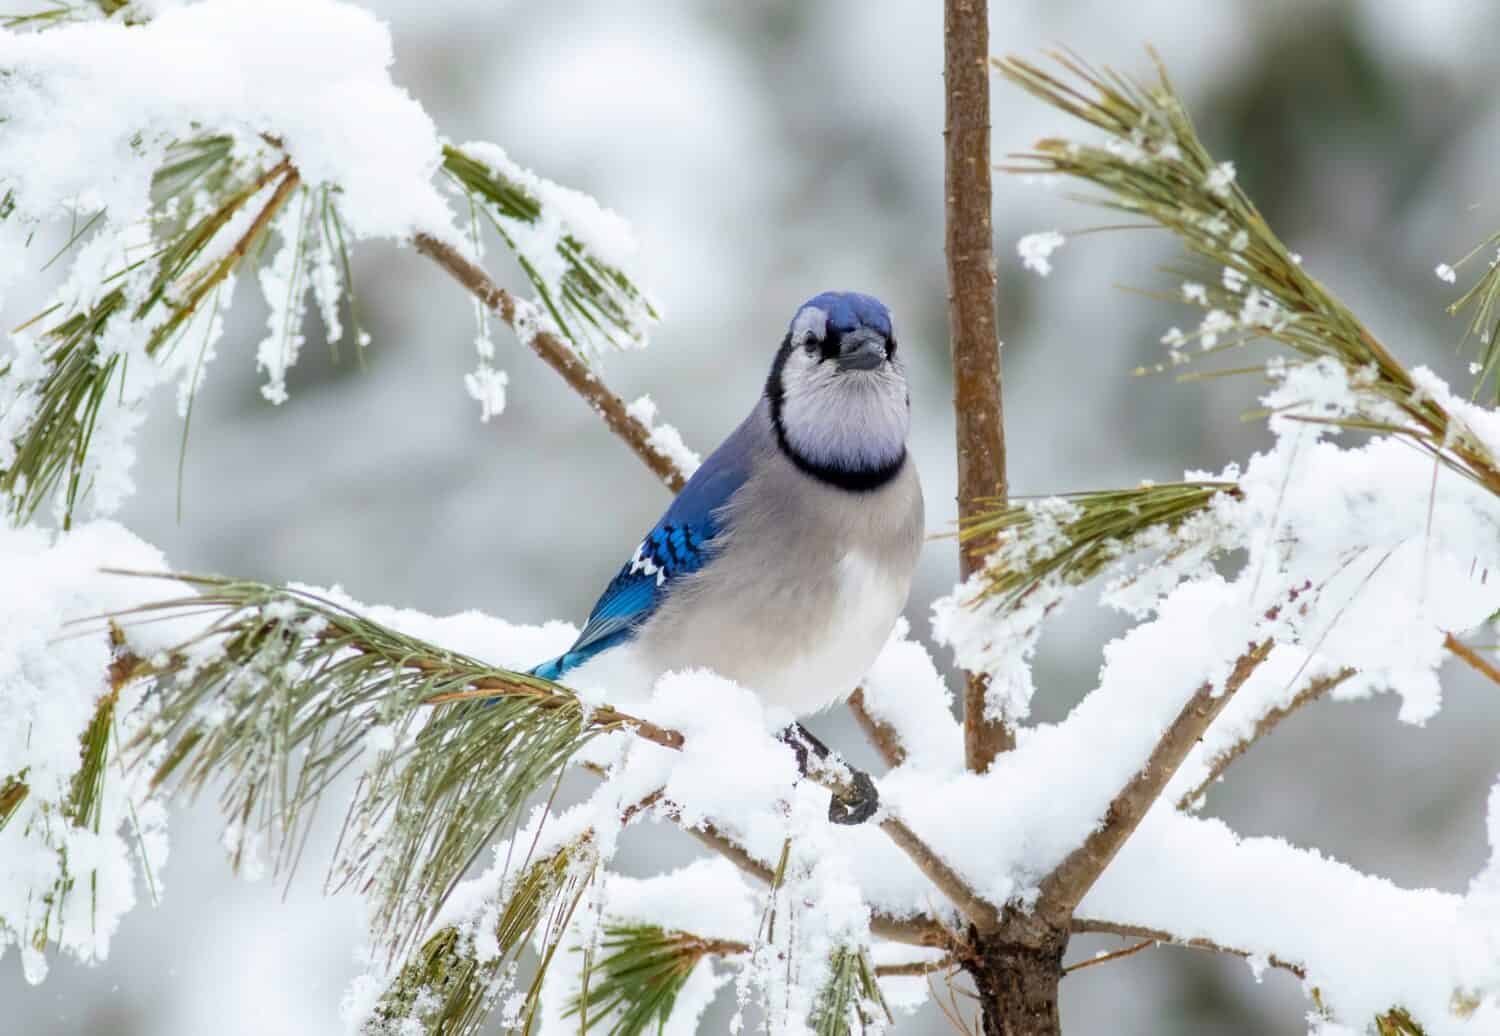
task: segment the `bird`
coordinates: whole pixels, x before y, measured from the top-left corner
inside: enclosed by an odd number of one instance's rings
[[[602,593],[572,647],[530,671],[536,676],[628,700],[644,698],[663,673],[703,667],[754,691],[764,702],[806,717],[848,697],[872,665],[906,604],[923,537],[924,505],[918,472],[908,452],[911,396],[889,309],[870,294],[826,291],[801,304],[790,321],[760,395],[749,414],[699,467]],[[830,820],[860,823],[877,812],[878,797],[868,775],[854,772],[858,795],[830,803]],[[783,731],[805,775],[809,753],[824,759],[829,750],[798,722]]]

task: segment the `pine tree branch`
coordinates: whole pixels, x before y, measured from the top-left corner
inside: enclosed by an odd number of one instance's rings
[[[1159,940],[1151,939],[1146,939],[1120,950],[1084,959],[1061,969],[1064,976],[1089,967],[1121,959],[1135,954],[1159,944]]]
[[[651,429],[627,412],[625,403],[607,387],[599,377],[567,343],[553,333],[518,327],[518,304],[513,296],[495,283],[485,270],[447,243],[429,234],[419,232],[414,239],[416,249],[433,260],[517,333],[521,340],[560,375],[604,420],[610,429],[675,493],[685,484],[685,479],[671,458],[655,449],[649,441]]]
[[[1346,668],[1336,673],[1312,680],[1287,703],[1273,708],[1260,717],[1251,733],[1217,755],[1211,763],[1208,774],[1192,789],[1181,796],[1175,806],[1180,810],[1186,810],[1199,800],[1236,760],[1243,756],[1254,743],[1272,731],[1280,722],[1305,705],[1320,699],[1355,674],[1355,670]]]
[[[958,962],[953,956],[946,956],[936,960],[907,962],[896,964],[877,965],[874,970],[877,977],[921,977],[935,972],[948,970],[957,966]]]
[[[872,715],[866,705],[863,687],[856,689],[847,702],[848,708],[867,739],[880,755],[888,767],[896,768],[905,761],[907,753],[895,728]]]
[[[1137,925],[1125,924],[1095,919],[1074,918],[1071,923],[1071,931],[1075,934],[1109,934],[1123,937],[1149,940],[1156,943],[1198,949],[1248,959],[1254,956],[1250,951],[1222,945],[1203,938],[1182,939],[1168,932]],[[1275,955],[1269,955],[1266,959],[1271,966],[1288,972],[1301,979],[1307,978],[1305,968],[1299,963],[1289,961]]]
[[[1096,829],[1041,882],[1036,912],[1053,926],[1065,927],[1073,912],[1145,816],[1201,736],[1251,674],[1270,653],[1273,641],[1266,639],[1251,645],[1237,660],[1221,691],[1208,681],[1195,692],[1160,739],[1143,766],[1110,803],[1101,826]]]
[[[1444,644],[1445,648],[1488,679],[1495,683],[1500,685],[1500,669],[1485,659],[1470,647],[1464,644],[1450,633],[1445,635]]]
[[[992,244],[988,48],[988,20],[986,0],[945,0],[945,239],[957,447],[959,517],[962,522],[981,508],[980,500],[1007,496],[999,343],[995,324],[996,278]],[[970,770],[984,772],[997,754],[1014,747],[1014,737],[1004,724],[985,715],[986,677],[971,673],[965,678],[965,759]],[[977,548],[960,547],[960,573],[965,578],[982,564]]]

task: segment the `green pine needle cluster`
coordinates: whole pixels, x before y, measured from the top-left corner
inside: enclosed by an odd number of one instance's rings
[[[818,1036],[852,1036],[857,1024],[859,1032],[863,1032],[882,1015],[887,1023],[894,1022],[881,992],[873,965],[866,950],[850,947],[841,947],[834,952],[830,961],[830,974],[817,998],[812,1019],[814,1031]]]
[[[1493,254],[1489,265],[1477,281],[1459,298],[1447,308],[1451,316],[1472,308],[1472,315],[1465,337],[1477,339],[1480,344],[1480,371],[1477,376],[1474,392],[1476,398],[1486,395],[1491,405],[1500,404],[1500,307],[1496,307],[1500,300],[1500,232],[1489,237],[1453,266],[1459,268],[1482,252]],[[1491,386],[1487,394],[1483,391],[1488,382]]]
[[[266,227],[298,183],[286,162],[268,167],[264,158],[236,159],[228,137],[207,136],[175,146],[153,180],[155,249],[109,276],[91,306],[70,312],[55,304],[15,330],[22,331],[52,319],[40,336],[44,372],[32,389],[32,414],[14,443],[15,457],[0,473],[0,489],[17,521],[25,521],[56,491],[61,490],[65,529],[88,486],[83,481],[85,461],[99,411],[113,389],[121,388],[127,373],[121,352],[105,352],[103,340],[122,321],[144,325],[146,355],[154,357],[179,345],[186,329],[261,238]],[[235,216],[274,185],[248,233],[212,261],[197,265]],[[99,215],[72,232],[64,251],[84,238]],[[10,374],[10,364],[2,364],[0,378]]]
[[[1410,374],[1343,303],[1307,272],[1270,227],[1234,177],[1232,166],[1216,161],[1202,143],[1161,64],[1157,82],[1147,87],[1109,69],[1098,71],[1071,55],[1057,54],[1058,74],[1015,56],[996,62],[998,72],[1047,104],[1106,133],[1103,145],[1062,139],[1043,139],[1004,168],[1021,174],[1057,176],[1084,183],[1102,192],[1081,199],[1170,231],[1201,266],[1200,281],[1184,285],[1182,299],[1204,311],[1204,323],[1192,332],[1168,332],[1172,364],[1189,363],[1192,344],[1214,353],[1259,339],[1283,345],[1297,362],[1332,360],[1347,369],[1352,385],[1370,405],[1369,414],[1327,420],[1349,428],[1404,436],[1452,469],[1500,495],[1500,459],[1443,406],[1417,391]]]
[[[1426,1036],[1426,1031],[1409,1013],[1406,1009],[1398,1007],[1377,1017],[1375,1021],[1378,1036]]]
[[[57,804],[45,803],[32,816],[26,832],[49,840],[56,836],[56,824],[100,833],[103,792],[111,749],[115,742],[114,722],[120,684],[116,683],[98,702],[80,743],[80,765],[70,781],[65,795]],[[38,897],[43,910],[32,931],[30,940],[34,949],[44,951],[53,934],[54,918],[60,916],[68,898],[74,894],[80,876],[70,869],[67,849],[58,842],[60,870],[58,880]],[[31,794],[23,771],[0,781],[0,830],[7,825]],[[97,872],[90,870],[87,875],[92,917],[97,895]]]
[[[591,961],[584,971],[583,986],[565,1016],[579,1018],[579,1028],[584,1034],[606,1024],[608,1036],[642,1036],[663,1031],[679,995],[696,967],[706,957],[748,953],[749,947],[739,943],[706,939],[686,932],[668,931],[658,926],[617,924],[604,927],[598,961]]]
[[[520,992],[520,1000],[506,1006],[505,1031],[531,1032],[545,973],[571,918],[592,877],[594,858],[585,839],[532,862],[504,891],[504,901],[490,933],[495,942],[482,958],[476,946],[476,933],[453,925],[442,927],[411,954],[361,1029],[363,1036],[393,1036],[411,1031],[408,1024],[415,1023],[424,1036],[476,1036],[500,999]],[[523,993],[514,976],[520,954],[540,936],[542,962]]]
[[[980,599],[1000,598],[1004,609],[1016,607],[1041,585],[1054,580],[1069,588],[1084,584],[1119,559],[1140,548],[1147,537],[1163,532],[1175,537],[1189,520],[1206,512],[1220,495],[1238,496],[1239,490],[1232,482],[1181,482],[1142,485],[1131,489],[1082,492],[1037,500],[1018,498],[990,501],[991,508],[967,521],[959,533],[962,540],[976,543],[992,558],[983,573],[984,586]]]
[[[535,226],[543,219],[543,204],[526,185],[455,147],[445,145],[443,169],[484,216],[515,257],[555,324],[577,347],[592,339],[618,348],[642,341],[647,324],[657,318],[656,311],[635,284],[620,270],[597,257],[584,242],[570,234],[561,234],[555,247],[565,269],[558,285],[550,284],[540,271],[541,256],[529,256],[518,246],[513,229],[516,224]]]
[[[313,811],[325,789],[346,770],[364,769],[353,795],[330,884],[371,890],[376,929],[396,956],[430,924],[451,888],[498,832],[514,824],[530,798],[553,785],[576,751],[601,730],[617,728],[625,721],[607,708],[587,711],[570,690],[532,676],[496,668],[405,635],[310,593],[227,579],[177,577],[198,593],[135,610],[123,619],[179,618],[201,623],[201,632],[163,658],[137,662],[137,672],[154,676],[157,717],[137,738],[133,749],[163,753],[152,782],[197,790],[215,783],[230,823],[272,834],[277,872],[291,875]]]

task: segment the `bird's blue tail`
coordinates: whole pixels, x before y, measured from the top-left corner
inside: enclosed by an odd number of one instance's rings
[[[556,682],[569,667],[567,663],[568,655],[564,654],[548,661],[542,663],[530,669],[528,674]]]

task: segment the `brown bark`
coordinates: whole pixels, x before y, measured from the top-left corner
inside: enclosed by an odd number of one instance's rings
[[[955,408],[958,509],[961,522],[983,509],[985,500],[1007,496],[999,347],[995,318],[996,279],[992,244],[987,2],[983,0],[944,0],[945,64],[945,244]],[[978,990],[984,1036],[1059,1036],[1058,993],[1069,928],[1048,918],[996,911],[986,903],[987,910],[964,909],[972,925],[961,963]],[[964,693],[964,742],[966,766],[973,772],[985,772],[998,754],[1014,747],[1014,735],[1003,722],[985,716],[986,679],[968,673]],[[966,578],[982,564],[982,547],[960,545],[960,574]]]
[[[1145,764],[1110,803],[1103,823],[1042,882],[1035,912],[1053,926],[1068,926],[1072,913],[1134,831],[1199,739],[1271,650],[1272,642],[1268,639],[1252,645],[1238,658],[1221,691],[1208,682],[1201,686],[1187,703],[1156,745]]]
[[[984,1036],[1047,1036],[1061,1033],[1058,1004],[1063,955],[1069,934],[1064,930],[1048,930],[1038,943],[1006,937],[987,937],[976,931],[971,932],[971,942],[976,956],[965,962],[965,968],[973,980],[982,1004],[982,1029]]]
[[[945,0],[945,60],[946,110],[945,133],[946,251],[949,288],[949,314],[954,385],[959,516],[962,521],[977,513],[984,498],[1003,497],[1007,494],[999,348],[995,319],[995,272],[992,245],[987,5],[984,0]],[[997,754],[1014,746],[1013,736],[1004,724],[984,717],[985,678],[969,673],[965,690],[965,749],[968,768],[983,773]],[[960,573],[965,578],[983,561],[973,544],[960,548]]]
[[[685,479],[672,460],[650,444],[650,429],[627,412],[625,403],[612,392],[572,348],[553,334],[544,331],[528,336],[522,336],[523,342],[559,374],[601,416],[612,431],[675,493],[683,487]],[[416,249],[436,262],[509,326],[515,327],[516,301],[508,292],[494,283],[485,270],[442,241],[428,234],[418,233],[414,239]]]

